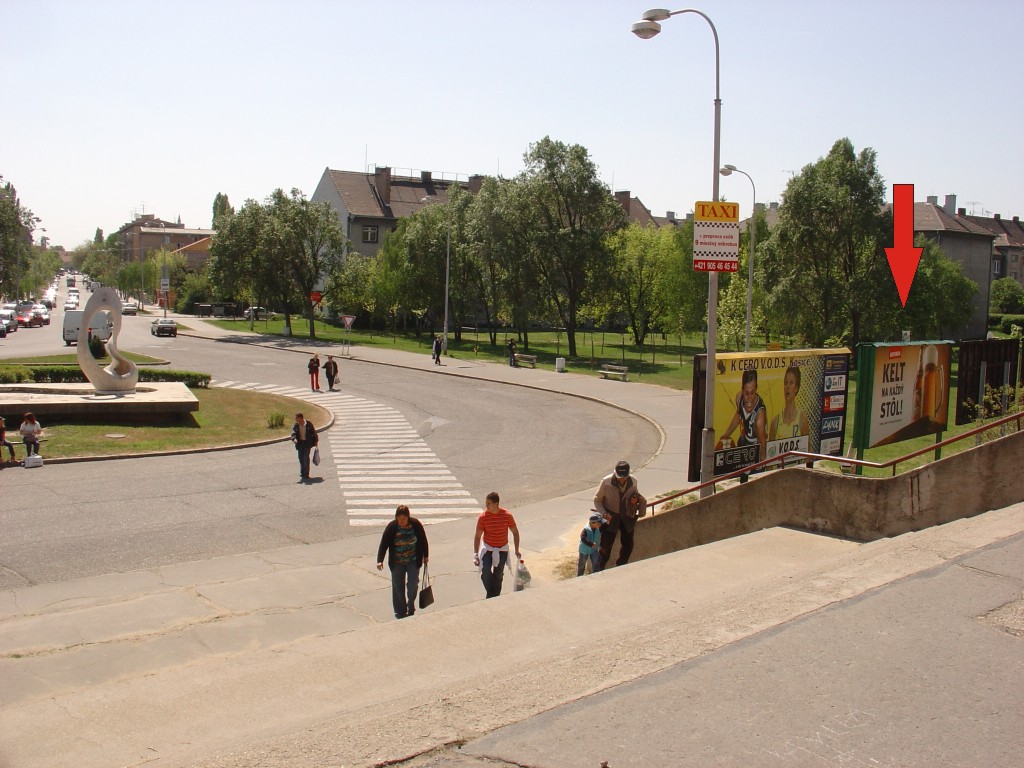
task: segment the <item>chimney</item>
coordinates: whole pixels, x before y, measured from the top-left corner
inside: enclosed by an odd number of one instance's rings
[[[421,182],[428,185],[432,183],[432,175],[431,171],[421,171]]]
[[[931,195],[926,198],[927,204],[934,205],[938,205],[938,199],[937,195]]]
[[[993,216],[994,220],[998,221],[1001,220],[1001,214],[997,213],[996,212]]]
[[[944,210],[948,215],[953,216],[956,209],[956,194],[947,194],[945,197]]]
[[[485,176],[480,174],[474,174],[469,177],[468,186],[470,193],[475,195],[480,192]]]
[[[675,221],[676,219],[676,215],[674,211],[666,211],[666,216],[664,217],[670,221]]]
[[[1019,223],[1019,216],[1016,215],[1012,217],[1012,221],[1015,223]]]
[[[631,202],[631,196],[630,191],[618,191],[614,193],[615,198],[628,216],[630,214]]]
[[[386,166],[379,166],[375,168],[374,186],[378,194],[385,205],[390,205],[391,197],[391,168]]]
[[[779,207],[779,205],[777,201],[775,202],[771,202],[769,205],[769,210],[773,211],[777,211]]]
[[[962,217],[967,215],[966,214],[966,209],[964,208],[961,208],[957,209],[957,215]]]

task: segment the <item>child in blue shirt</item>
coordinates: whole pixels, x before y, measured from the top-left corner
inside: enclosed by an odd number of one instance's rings
[[[601,570],[599,558],[599,550],[601,535],[600,527],[605,522],[602,514],[595,511],[590,516],[588,526],[582,529],[580,536],[579,554],[577,570],[577,576],[583,576],[585,572],[585,565],[589,558],[591,562],[591,572],[595,573]]]

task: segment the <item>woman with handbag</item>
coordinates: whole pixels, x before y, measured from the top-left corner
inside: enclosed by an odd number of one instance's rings
[[[388,552],[388,563],[391,573],[393,607],[396,620],[414,615],[419,584],[419,569],[427,564],[429,559],[429,547],[424,528],[420,521],[412,517],[408,505],[399,505],[396,510],[395,519],[388,524],[383,532],[377,555],[377,570],[383,570],[385,552]]]

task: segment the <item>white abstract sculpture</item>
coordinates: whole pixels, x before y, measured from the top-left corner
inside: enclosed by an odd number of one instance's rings
[[[138,370],[135,364],[123,356],[117,348],[117,340],[121,327],[122,318],[120,298],[114,289],[109,287],[101,287],[95,291],[86,304],[81,320],[77,346],[77,357],[82,371],[99,394],[134,392],[138,381]],[[94,358],[89,347],[89,339],[92,320],[96,314],[105,310],[111,322],[111,335],[106,344],[106,349],[113,361],[104,368]]]

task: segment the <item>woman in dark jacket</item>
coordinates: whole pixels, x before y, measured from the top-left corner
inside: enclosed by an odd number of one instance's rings
[[[393,605],[396,619],[401,619],[414,614],[419,583],[419,569],[428,562],[429,548],[424,528],[420,521],[412,517],[408,506],[401,505],[396,508],[395,519],[388,524],[383,533],[377,555],[377,569],[383,570],[385,552],[388,552],[388,563],[391,573]]]

